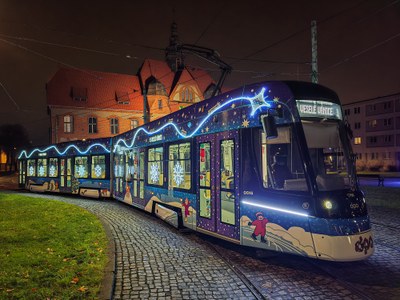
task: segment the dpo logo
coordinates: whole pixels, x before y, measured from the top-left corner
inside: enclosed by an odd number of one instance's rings
[[[364,252],[366,255],[368,251],[368,250],[373,248],[373,241],[371,236],[370,235],[369,239],[360,237],[358,241],[355,244],[355,251],[358,252]]]

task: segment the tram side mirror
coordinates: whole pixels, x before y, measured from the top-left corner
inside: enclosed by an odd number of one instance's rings
[[[264,133],[266,134],[266,138],[269,139],[273,139],[278,137],[278,133],[277,128],[275,121],[275,117],[271,115],[265,115],[261,117]]]

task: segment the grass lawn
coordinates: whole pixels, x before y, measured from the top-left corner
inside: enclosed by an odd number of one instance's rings
[[[108,260],[106,252],[107,246],[107,238],[101,223],[96,217],[80,207],[52,200],[33,198],[27,196],[8,194],[0,194],[0,299],[96,299],[98,294],[105,266]]]
[[[396,188],[386,187],[380,187],[362,186],[361,189],[364,192],[367,204],[371,206],[379,206],[393,208],[400,209],[400,199],[399,195],[400,189]]]

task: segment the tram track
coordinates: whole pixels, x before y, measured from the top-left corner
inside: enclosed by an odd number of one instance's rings
[[[263,294],[258,287],[251,282],[241,269],[234,264],[228,257],[227,255],[222,254],[220,250],[213,244],[207,240],[204,240],[207,244],[209,248],[213,250],[213,252],[217,254],[220,259],[224,261],[229,268],[231,270],[238,276],[243,283],[249,290],[251,292],[255,299],[260,300],[265,300],[269,299],[265,296]]]

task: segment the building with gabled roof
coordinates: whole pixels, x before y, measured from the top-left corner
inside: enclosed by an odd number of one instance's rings
[[[50,134],[52,143],[112,136],[134,128],[139,125],[166,115],[191,104],[209,98],[216,88],[215,82],[207,72],[201,69],[184,66],[182,53],[177,48],[178,43],[177,28],[174,22],[171,27],[170,45],[166,48],[166,61],[150,59],[145,59],[136,75],[131,75],[101,72],[74,68],[60,68],[46,85],[48,109],[51,121],[51,127]]]

